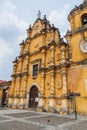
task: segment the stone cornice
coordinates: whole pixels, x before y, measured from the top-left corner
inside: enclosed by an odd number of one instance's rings
[[[47,68],[50,70],[57,68],[56,67],[56,65],[51,65]]]
[[[87,2],[85,2],[79,5],[80,6],[75,6],[75,8],[71,10],[70,14],[68,16],[68,20],[69,18],[69,17],[73,15],[76,11],[80,11],[87,7]]]
[[[26,70],[25,72],[21,72],[17,73],[11,75],[12,78],[15,78],[24,76],[28,76],[28,72]]]
[[[45,67],[40,67],[39,71],[47,71],[49,69]]]
[[[84,60],[76,62],[71,62],[73,63],[69,64],[69,67],[80,65],[87,65],[87,59],[84,59]]]
[[[71,31],[68,30],[65,37],[70,36],[74,35],[73,34],[85,31],[87,31],[87,24],[85,25],[83,25],[83,26]]]

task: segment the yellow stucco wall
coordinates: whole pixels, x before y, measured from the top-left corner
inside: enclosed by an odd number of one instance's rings
[[[34,24],[29,30],[28,28],[28,36],[26,40],[22,43],[20,45],[20,53],[16,60],[12,63],[14,64],[13,68],[12,81],[12,85],[9,90],[9,94],[11,95],[12,93],[13,98],[9,96],[9,104],[14,106],[12,107],[15,108],[23,108],[24,104],[26,109],[26,105],[29,105],[29,96],[31,87],[35,85],[38,88],[39,92],[38,96],[39,98],[39,103],[43,102],[43,107],[47,109],[51,106],[51,102],[55,110],[66,109],[68,108],[71,103],[71,105],[75,104],[66,99],[69,93],[70,92],[79,93],[82,95],[79,97],[77,97],[77,102],[76,106],[77,108],[77,112],[82,113],[87,113],[86,107],[87,107],[87,76],[87,66],[86,64],[87,60],[84,64],[83,61],[87,59],[87,53],[82,52],[80,47],[80,43],[83,39],[87,37],[87,31],[83,29],[83,24],[82,26],[81,17],[82,15],[87,12],[87,8],[85,6],[85,8],[81,10],[77,10],[70,14],[68,18],[70,23],[71,29],[71,31],[65,36],[68,42],[66,45],[61,39],[58,29],[55,29],[55,27],[50,25],[46,19],[40,20],[42,19],[37,19]],[[32,74],[33,74],[33,65],[36,65],[34,64],[38,64],[38,75],[34,77]],[[82,32],[81,29],[82,29],[84,30]],[[15,95],[18,94],[18,97]]]

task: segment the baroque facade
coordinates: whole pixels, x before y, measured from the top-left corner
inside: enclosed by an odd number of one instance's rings
[[[80,97],[76,97],[76,104],[77,112],[82,113],[86,113],[87,115],[87,108],[86,110],[87,104],[87,0],[84,0],[82,4],[78,6],[77,6],[72,10],[68,16],[68,19],[70,23],[71,29],[72,30],[68,30],[65,36],[65,37],[67,41],[66,44],[63,39],[60,35],[59,29],[57,28],[47,20],[45,14],[42,20],[40,16],[40,12],[39,11],[38,17],[32,27],[31,24],[27,30],[27,38],[21,43],[20,44],[20,53],[18,57],[13,61],[13,72],[11,76],[12,78],[11,83],[11,87],[9,88],[8,97],[8,103],[9,107],[14,108],[37,108],[38,111],[59,112],[70,112],[74,111],[74,103],[73,96],[71,99],[70,94],[74,95],[79,93]]]

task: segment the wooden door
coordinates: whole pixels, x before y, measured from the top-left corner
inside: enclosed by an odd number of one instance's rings
[[[38,104],[38,88],[35,86],[33,86],[30,91],[29,102],[29,107],[32,108],[36,108]]]
[[[6,102],[7,98],[7,89],[3,89],[2,101],[1,104],[2,106],[6,106],[7,104],[7,100]]]

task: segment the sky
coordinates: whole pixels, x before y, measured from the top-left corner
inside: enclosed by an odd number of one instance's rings
[[[11,76],[13,69],[13,62],[16,56],[18,56],[20,51],[20,47],[19,45],[21,42],[22,41],[26,39],[27,35],[26,29],[28,28],[30,24],[33,25],[37,18],[37,14],[39,9],[41,13],[41,17],[42,19],[45,14],[48,20],[49,20],[52,25],[52,22],[55,26],[55,27],[59,28],[62,37],[70,27],[69,23],[67,19],[68,15],[70,12],[75,6],[75,5],[79,5],[84,1],[82,0],[0,0],[0,80],[11,80]]]

